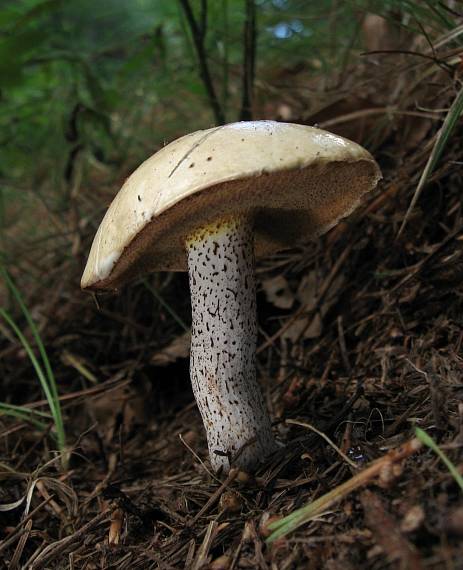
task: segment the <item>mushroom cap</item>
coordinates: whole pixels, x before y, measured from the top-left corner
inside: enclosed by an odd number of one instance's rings
[[[107,211],[95,236],[81,283],[82,288],[96,290],[116,289],[135,276],[156,270],[188,270],[184,239],[195,230],[219,219],[237,215],[253,216],[256,255],[260,256],[292,246],[299,241],[321,235],[354,210],[363,194],[375,187],[382,174],[371,155],[358,144],[314,127],[270,121],[250,121],[234,123],[192,133],[170,143],[141,164],[126,181]]]

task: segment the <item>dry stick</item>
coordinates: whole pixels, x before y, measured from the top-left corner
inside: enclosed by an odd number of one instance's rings
[[[220,482],[220,481],[215,475],[215,474],[210,471],[200,457],[184,439],[182,435],[183,434],[179,434],[179,438],[182,443],[190,452],[201,465],[206,472],[211,478],[216,480],[216,481]]]
[[[192,520],[187,523],[187,526],[191,526],[195,524],[198,519],[204,514],[217,502],[224,491],[228,486],[236,477],[238,473],[238,469],[232,468],[229,473],[229,474],[222,484],[218,487],[205,504],[195,516]]]
[[[51,496],[46,500],[41,503],[26,516],[16,527],[12,534],[6,539],[0,542],[0,554],[14,542],[17,538],[21,536],[28,531],[22,527],[43,507],[49,503],[53,496]]]
[[[19,561],[23,552],[26,543],[29,537],[33,522],[32,520],[29,520],[26,525],[24,531],[19,540],[12,558],[9,566],[9,570],[16,570],[18,567]]]
[[[193,561],[195,552],[195,548],[196,544],[194,539],[191,539],[189,543],[188,544],[188,551],[185,560],[184,568],[185,570],[189,570],[191,568]]]
[[[348,456],[344,453],[342,451],[328,436],[310,424],[303,422],[289,419],[284,422],[287,424],[295,425],[299,426],[304,427],[314,432],[320,436],[341,456],[343,460],[349,464],[352,468],[356,469],[359,467],[351,460],[350,460]]]
[[[457,229],[448,234],[444,240],[430,253],[424,258],[416,264],[413,267],[400,282],[395,285],[389,292],[391,293],[399,289],[404,285],[411,279],[417,275],[430,260],[434,257],[449,243],[460,236],[463,236],[463,231],[460,225]]]
[[[83,537],[91,529],[107,519],[108,519],[109,515],[108,511],[104,511],[95,517],[74,533],[73,534],[55,542],[50,544],[39,553],[34,560],[29,559],[29,561],[24,566],[30,570],[38,570],[45,567],[51,561],[58,556],[65,554],[75,541]]]
[[[94,396],[106,392],[121,388],[131,383],[131,379],[123,379],[123,376],[117,374],[115,379],[110,379],[96,386],[63,395],[59,397],[59,402],[65,402],[76,399],[89,396]],[[47,400],[41,400],[22,405],[23,407],[33,409],[47,405]]]
[[[414,438],[398,448],[390,451],[384,456],[375,461],[368,467],[347,481],[308,505],[297,510],[287,517],[269,525],[269,528],[275,532],[268,538],[266,542],[270,543],[296,529],[303,524],[308,522],[340,501],[353,491],[368,483],[383,472],[393,464],[397,463],[413,454],[423,447],[418,438]]]
[[[199,27],[192,10],[189,0],[179,0],[184,12],[190,28],[198,59],[200,75],[207,93],[209,102],[214,114],[215,118],[217,124],[221,125],[225,123],[225,117],[217,96],[210,73],[204,45],[204,41],[206,33],[207,7],[204,1],[202,5],[202,27]]]
[[[158,564],[158,568],[163,569],[168,569],[179,568],[181,563],[185,561],[184,568],[186,570],[191,570],[194,558],[195,558],[195,540],[200,538],[203,533],[198,533],[195,537],[189,541],[185,542],[180,546],[177,545],[178,539],[174,533],[172,535],[162,552],[163,556],[157,556],[154,558]],[[153,538],[147,546],[147,550],[159,549],[156,538]],[[194,544],[191,544],[192,540]]]
[[[198,570],[203,568],[207,560],[208,554],[213,542],[217,532],[218,523],[215,521],[211,521],[208,526],[203,542],[200,547],[195,561],[192,567],[192,570]]]
[[[319,128],[325,129],[333,126],[357,120],[364,117],[387,114],[401,116],[408,116],[424,118],[428,118],[432,120],[438,120],[443,121],[443,118],[439,116],[438,112],[406,111],[400,110],[393,106],[391,107],[383,107],[364,109],[344,114],[322,122],[318,124]]]
[[[63,509],[54,499],[50,494],[44,483],[42,479],[38,479],[36,483],[36,487],[43,499],[49,501],[50,506],[56,516],[62,520],[66,518]]]
[[[306,446],[316,445],[317,437],[311,434],[311,435],[289,441],[287,447],[278,451],[275,455],[279,462],[267,478],[268,481],[275,479],[284,468],[295,456],[298,452],[295,445],[299,446],[299,443],[303,441]],[[328,432],[342,420],[358,398],[359,398],[363,391],[360,384],[358,384],[355,392],[348,400],[337,414],[327,422],[323,429]]]
[[[426,60],[431,61],[446,71],[452,74],[453,68],[445,61],[445,57],[437,58],[432,55],[427,54],[413,50],[408,50],[392,49],[390,50],[375,50],[359,54],[362,55],[369,55],[367,56],[376,55],[394,55],[398,54],[416,56],[422,58]]]
[[[242,99],[242,103],[240,115],[240,120],[252,120],[253,110],[253,92],[255,73],[256,45],[256,12],[254,0],[245,0],[246,6],[246,15],[244,27],[243,56],[243,76]]]
[[[341,351],[341,355],[343,362],[346,371],[349,376],[352,374],[352,368],[350,364],[345,339],[344,332],[342,324],[342,316],[340,315],[337,320],[338,334],[338,338]]]
[[[228,570],[234,570],[235,567],[239,560],[240,556],[243,546],[246,541],[247,529],[247,522],[245,522],[243,532],[242,530],[240,541],[237,548],[236,549],[231,562],[230,566]]]

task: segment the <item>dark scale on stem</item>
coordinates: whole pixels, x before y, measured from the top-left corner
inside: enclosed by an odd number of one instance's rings
[[[251,225],[240,217],[201,228],[187,240],[188,261],[192,307],[192,337],[190,371],[194,393],[206,428],[211,461],[214,468],[228,470],[230,466],[228,456],[243,448],[235,463],[242,468],[252,469],[275,448],[270,422],[255,375],[255,356],[257,335],[253,232]],[[210,257],[212,262],[205,263],[201,260]]]

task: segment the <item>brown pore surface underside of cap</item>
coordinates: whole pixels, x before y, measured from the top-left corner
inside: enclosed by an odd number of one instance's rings
[[[266,173],[253,177],[234,180],[207,187],[173,205],[167,210],[150,220],[125,248],[108,277],[92,284],[86,290],[101,291],[111,291],[119,288],[139,275],[155,271],[187,271],[187,258],[185,248],[185,238],[198,228],[222,218],[234,215],[250,215],[254,220],[255,250],[258,257],[293,246],[297,243],[321,235],[354,210],[361,196],[375,186],[380,177],[376,164],[372,160],[362,159],[349,162],[316,162],[305,168]]]

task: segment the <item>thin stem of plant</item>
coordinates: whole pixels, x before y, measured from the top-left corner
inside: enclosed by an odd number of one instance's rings
[[[256,12],[254,0],[246,0],[246,15],[244,27],[243,56],[243,73],[242,102],[240,116],[240,120],[252,120],[253,114],[253,93],[255,73],[256,45]]]
[[[225,123],[225,117],[214,87],[208,64],[204,42],[206,34],[207,18],[207,2],[202,1],[201,23],[198,25],[191,6],[188,0],[179,0],[185,14],[192,36],[197,55],[200,75],[207,93],[208,99],[217,124],[221,125]]]
[[[422,444],[416,437],[398,448],[390,451],[384,456],[378,459],[365,469],[344,483],[305,506],[297,510],[280,520],[274,522],[269,527],[273,532],[265,542],[270,543],[288,534],[327,510],[335,504],[339,502],[349,494],[359,488],[368,483],[378,476],[388,467],[399,462],[415,453],[422,448]]]
[[[308,423],[289,419],[284,423],[304,427],[312,431],[317,434],[325,440],[342,458],[345,462],[349,464],[352,468],[357,469],[358,467],[336,444],[325,434],[310,424]]]

